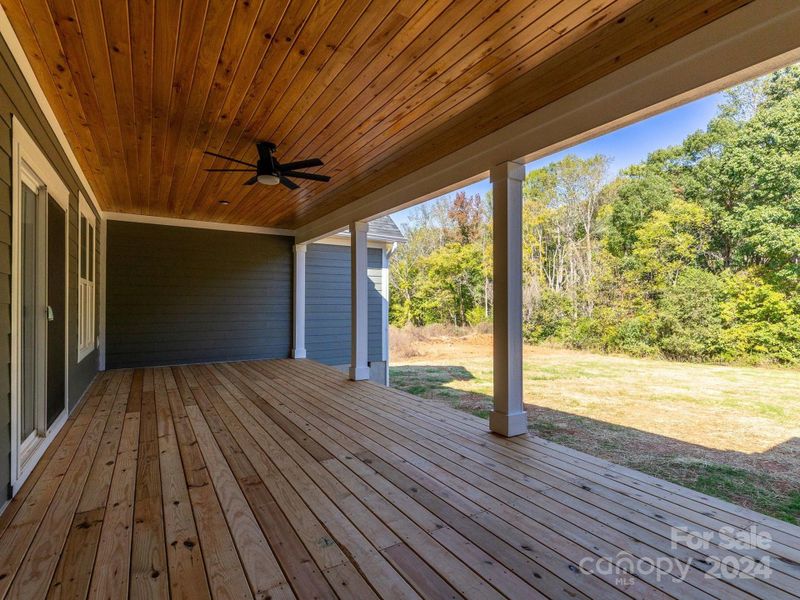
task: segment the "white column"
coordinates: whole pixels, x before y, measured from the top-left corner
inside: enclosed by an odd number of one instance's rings
[[[306,279],[305,275],[306,255],[307,246],[304,244],[294,245],[294,309],[293,344],[292,357],[296,359],[301,359],[306,357],[305,339],[305,305]]]
[[[381,321],[382,359],[385,365],[385,372],[384,385],[389,386],[389,304],[390,284],[389,259],[395,247],[387,244],[382,250],[381,289],[382,302]]]
[[[351,355],[350,378],[355,381],[369,379],[368,350],[368,279],[367,256],[367,238],[368,222],[355,222],[350,224],[351,244]]]
[[[499,164],[491,170],[490,176],[493,188],[493,204],[494,316],[493,320],[494,340],[494,409],[490,416],[490,427],[492,431],[508,437],[527,433],[527,415],[524,408],[522,390],[522,185],[524,178],[524,165],[514,162]]]

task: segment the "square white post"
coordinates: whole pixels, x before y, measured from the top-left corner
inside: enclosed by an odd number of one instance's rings
[[[304,244],[296,244],[294,247],[294,281],[293,342],[292,357],[296,359],[306,358],[305,337],[305,302],[306,282],[305,271],[307,246]]]
[[[494,240],[493,246],[494,272],[494,316],[493,320],[494,342],[494,409],[490,416],[490,427],[493,432],[509,437],[527,433],[527,414],[523,405],[522,382],[522,185],[524,178],[524,165],[514,162],[506,162],[491,169],[490,177],[493,188],[493,218]]]
[[[382,299],[381,322],[382,358],[385,374],[384,381],[384,385],[389,386],[389,304],[390,284],[389,259],[396,245],[396,241],[393,245],[387,245],[382,249],[381,282],[381,295]]]
[[[351,244],[351,354],[350,379],[355,381],[369,379],[370,373],[368,362],[368,289],[367,240],[368,222],[355,222],[350,224]]]

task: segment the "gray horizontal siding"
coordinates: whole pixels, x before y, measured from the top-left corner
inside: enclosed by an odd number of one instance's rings
[[[284,237],[110,221],[108,225],[107,364],[111,368],[228,360],[288,357],[291,345],[292,295],[292,238]]]
[[[344,365],[350,363],[350,342],[351,338],[350,323],[350,248],[346,246],[314,244],[307,249],[306,264],[306,350],[309,358],[331,365]],[[382,249],[368,248],[368,264],[370,283],[368,290],[368,360],[373,361],[382,361],[382,299],[380,292],[382,273]]]

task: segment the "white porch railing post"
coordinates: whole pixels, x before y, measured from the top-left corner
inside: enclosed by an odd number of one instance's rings
[[[522,390],[522,185],[524,178],[524,165],[514,162],[508,162],[492,167],[490,177],[493,188],[493,230],[494,316],[493,320],[494,342],[494,409],[490,416],[490,427],[493,432],[509,437],[527,433],[527,415],[524,408]]]
[[[367,255],[367,240],[368,222],[355,222],[350,224],[351,244],[351,355],[350,378],[355,381],[369,379],[368,350],[368,278]]]
[[[306,244],[296,244],[294,247],[294,303],[293,344],[292,357],[296,359],[306,358],[305,335],[305,313],[306,279],[305,275],[306,257],[306,252],[307,248]]]

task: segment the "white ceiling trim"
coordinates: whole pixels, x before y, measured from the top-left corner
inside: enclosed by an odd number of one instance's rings
[[[293,237],[296,233],[292,230],[215,222],[165,217],[160,217],[136,214],[115,212],[106,212],[104,216],[107,220],[171,226],[179,227],[250,233]]]
[[[330,235],[344,228],[351,222],[376,218],[454,190],[487,177],[490,167],[508,161],[531,161],[778,68],[800,60],[800,37],[800,3],[781,0],[756,0],[751,3],[528,115],[443,158],[299,228],[296,232],[296,243],[313,241]]]

